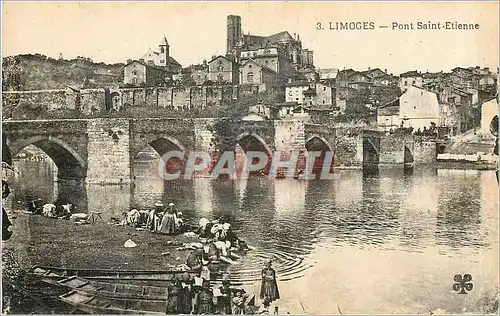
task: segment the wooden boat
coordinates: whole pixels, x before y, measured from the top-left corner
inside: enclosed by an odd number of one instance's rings
[[[162,270],[123,270],[101,269],[80,269],[57,267],[47,267],[35,265],[27,272],[30,274],[41,276],[45,278],[49,278],[61,280],[70,276],[77,276],[93,280],[119,280],[156,281],[173,281],[178,276],[187,271],[192,276],[196,275],[196,273],[192,271]]]
[[[92,314],[165,314],[166,308],[166,300],[147,300],[135,299],[113,298],[106,298],[76,290],[74,290],[59,296],[60,300],[75,307],[80,310]]]
[[[42,278],[42,281],[58,287],[63,287],[68,291],[76,290],[90,294],[103,297],[116,298],[130,299],[151,300],[166,301],[168,293],[167,291],[167,287],[154,286],[148,285],[138,285],[123,283],[109,283],[90,280],[75,276],[72,276],[61,280],[49,279],[51,278],[46,279]]]
[[[78,276],[86,279],[95,281],[131,283],[142,284],[146,283],[150,285],[164,285],[171,282],[180,277],[181,274],[188,272],[192,278],[198,275],[198,272],[188,271],[164,270],[122,270],[100,269],[80,269],[57,267],[47,267],[35,265],[28,272],[29,275],[40,277],[44,279],[62,280],[71,276]],[[220,284],[222,280],[222,273],[210,273],[216,277],[210,282],[213,284]],[[231,279],[232,285],[241,285],[243,280]]]
[[[40,276],[42,281],[54,285],[65,288],[68,292],[59,296],[60,300],[84,312],[102,314],[150,314],[165,313],[168,296],[167,287],[165,286],[137,285],[125,283],[110,283],[94,280],[90,280],[76,276],[65,277],[58,273],[50,270],[44,270],[39,267],[35,267],[34,272],[45,272],[40,274],[33,274]],[[246,302],[247,306],[254,308],[255,302],[254,296],[250,295]],[[232,292],[235,293],[242,289],[232,287]],[[212,281],[212,287],[218,286],[217,281]]]
[[[79,310],[92,314],[161,314],[165,315],[167,303],[167,301],[161,300],[122,299],[120,298],[106,298],[76,290],[75,290],[59,296],[60,300],[75,307]],[[245,305],[253,310],[257,309],[255,305],[255,296],[251,295],[245,300]]]

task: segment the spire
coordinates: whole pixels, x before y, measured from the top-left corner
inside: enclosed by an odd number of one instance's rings
[[[161,46],[169,46],[169,44],[167,40],[165,33],[162,40],[162,41],[160,45]]]

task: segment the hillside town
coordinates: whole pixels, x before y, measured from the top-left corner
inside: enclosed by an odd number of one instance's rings
[[[498,107],[491,103],[497,93],[498,69],[475,67],[457,67],[448,71],[433,72],[413,70],[396,75],[388,73],[387,69],[373,68],[362,70],[339,68],[322,68],[314,66],[313,51],[303,47],[299,34],[283,31],[267,36],[244,35],[241,17],[230,14],[227,18],[227,51],[225,55],[213,56],[199,64],[183,67],[170,55],[170,45],[166,37],[161,40],[156,51],[151,49],[138,59],[128,60],[124,68],[124,86],[131,87],[182,85],[188,86],[201,85],[235,85],[255,87],[259,92],[272,92],[275,101],[252,107],[252,113],[266,119],[302,119],[316,121],[346,122],[361,121],[376,124],[379,128],[390,130],[407,126],[417,132],[439,127],[449,137],[480,127],[482,112],[495,113]]]
[[[314,63],[314,52],[303,45],[299,34],[283,31],[265,36],[245,34],[241,17],[231,14],[227,17],[226,54],[208,57],[198,64],[183,66],[175,59],[175,43],[170,43],[165,34],[157,44],[156,49],[148,49],[145,54],[128,60],[124,65],[86,71],[81,85],[66,83],[67,90],[84,95],[86,88],[109,88],[110,108],[119,111],[140,105],[142,98],[147,99],[142,103],[148,104],[147,95],[157,93],[155,105],[178,110],[190,110],[223,103],[224,99],[237,100],[250,94],[255,97],[243,114],[250,120],[283,119],[303,120],[314,123],[368,125],[387,131],[403,128],[412,128],[415,133],[439,132],[442,137],[451,137],[474,129],[488,134],[487,126],[482,126],[481,121],[489,121],[498,110],[497,93],[498,70],[478,67],[456,67],[448,71],[433,72],[412,70],[396,75],[380,68],[354,69],[342,67],[336,68],[322,68]],[[16,62],[7,58],[4,62],[4,91],[25,89],[16,84]],[[90,61],[81,56],[77,61],[82,63]],[[213,115],[209,110],[195,115]],[[7,108],[4,119],[9,119]],[[210,102],[212,94],[217,101]],[[144,89],[144,93],[132,90]]]

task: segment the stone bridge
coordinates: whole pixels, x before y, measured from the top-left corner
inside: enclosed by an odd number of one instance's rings
[[[88,119],[32,120],[4,121],[2,134],[6,138],[9,151],[13,157],[28,145],[35,145],[46,153],[58,167],[58,178],[63,179],[85,179],[90,183],[129,183],[133,174],[133,162],[139,152],[149,146],[155,149],[160,156],[170,151],[177,150],[187,154],[193,151],[203,151],[212,154],[217,151],[216,139],[217,135],[213,127],[216,119],[143,118],[139,119],[125,118],[96,118]],[[299,152],[314,151],[333,152],[334,166],[340,166],[373,168],[382,165],[409,165],[422,162],[434,162],[436,156],[435,141],[418,140],[409,132],[384,133],[380,131],[312,124],[291,120],[246,121],[234,122],[232,140],[233,144],[244,151],[255,150],[266,152],[270,155],[275,151],[286,152],[294,151]]]
[[[86,178],[89,183],[128,183],[131,179],[134,157],[149,145],[161,155],[173,150],[180,150],[187,154],[192,151],[203,151],[211,153],[216,151],[215,136],[213,129],[214,119],[189,119],[167,118],[134,119],[128,118],[97,118],[93,119],[30,120],[4,121],[2,132],[7,141],[7,147],[13,157],[28,145],[35,145],[46,153],[58,167],[58,178],[63,179],[79,179]],[[275,151],[300,151],[311,150],[332,151],[335,146],[335,130],[326,126],[308,124],[298,121],[241,121],[236,123],[234,145],[239,144],[243,150],[266,150],[269,154]]]

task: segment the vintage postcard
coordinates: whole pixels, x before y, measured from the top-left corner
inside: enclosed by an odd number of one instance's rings
[[[2,314],[405,314],[499,314],[498,114],[499,36],[499,1],[437,2],[26,2],[3,1],[2,14]]]

